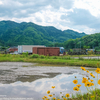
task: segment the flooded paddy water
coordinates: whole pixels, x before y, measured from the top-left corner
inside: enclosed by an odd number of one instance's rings
[[[71,94],[73,93],[74,95],[73,87],[76,85],[71,82],[75,79],[75,75],[77,77],[78,81],[78,83],[82,85],[80,89],[81,89],[81,92],[86,92],[86,87],[85,89],[84,84],[81,83],[83,75],[83,73],[86,78],[88,75],[85,71],[85,74],[81,69],[80,67],[76,67],[60,66],[50,66],[52,65],[46,66],[47,65],[41,66],[34,63],[16,62],[0,62],[0,100],[15,100],[15,98],[19,98],[22,100],[42,100],[42,98],[44,95],[47,96],[47,91],[49,90],[54,94],[57,96],[59,96],[60,92],[62,92],[61,96],[67,93]],[[94,72],[95,68],[85,68],[87,69],[95,75],[97,74]],[[51,88],[51,86],[55,86],[57,88],[53,89]],[[10,99],[7,99],[8,98]]]

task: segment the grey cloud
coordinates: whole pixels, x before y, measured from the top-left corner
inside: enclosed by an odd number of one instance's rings
[[[16,18],[22,17],[26,17],[33,13],[34,13],[41,10],[41,9],[45,9],[43,8],[47,5],[46,4],[42,4],[40,1],[40,3],[34,0],[35,1],[29,0],[25,0],[25,2],[22,1],[24,0],[19,1],[21,0],[17,0],[13,2],[12,0],[8,0],[8,2],[5,0],[2,2],[5,4],[1,5],[0,6],[0,15],[1,17],[6,16],[11,18],[14,17],[18,17]],[[26,12],[26,14],[21,13],[22,10],[25,10]]]
[[[0,5],[0,15],[1,17],[6,16],[11,18],[13,17],[17,17],[17,18],[21,17],[25,17],[29,16],[29,15],[34,13],[37,12],[42,11],[40,10],[45,10],[48,5],[50,5],[54,8],[59,10],[60,6],[61,7],[69,9],[72,7],[74,1],[72,0],[62,0],[64,1],[60,0],[59,1],[57,0],[15,0],[17,1],[11,0],[1,0],[3,1],[3,5]],[[26,13],[27,15],[22,14],[21,11],[22,10],[26,10]],[[18,14],[15,14],[16,13]]]
[[[60,1],[56,0],[52,0],[50,1],[51,3],[50,2],[51,6],[52,6],[57,9],[59,9],[61,7],[68,9],[72,8],[73,4],[74,4],[74,0],[58,0]]]
[[[42,22],[42,19],[39,17],[37,17],[35,18],[37,22]]]
[[[100,27],[100,20],[98,20],[95,16],[91,15],[91,14],[88,10],[82,9],[74,9],[73,12],[68,13],[68,15],[62,15],[61,17],[62,21],[63,19],[68,20],[70,20],[71,23],[69,24],[76,25],[82,25],[87,26],[91,28],[98,28],[99,25]]]
[[[63,3],[62,0],[60,2],[62,6],[63,7],[67,9],[68,9],[72,8],[75,1],[73,0],[63,0]]]
[[[23,0],[25,1],[21,0],[16,0],[23,4],[30,4],[30,3],[37,6],[38,7],[50,5],[54,7],[54,8],[58,8],[63,7],[69,9],[73,6],[74,2],[74,0],[62,0],[64,1],[60,0]]]

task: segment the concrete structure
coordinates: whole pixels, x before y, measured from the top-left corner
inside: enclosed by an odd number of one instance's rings
[[[60,48],[58,47],[33,47],[33,54],[45,55],[48,56],[46,55],[53,56],[59,56],[60,52]]]
[[[46,47],[42,45],[18,45],[18,53],[20,54],[25,52],[32,53],[32,48],[35,47]]]

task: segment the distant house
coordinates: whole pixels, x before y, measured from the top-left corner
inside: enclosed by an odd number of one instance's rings
[[[16,51],[18,51],[18,47],[11,47],[6,50],[8,52],[6,53],[11,53],[12,51],[12,53]]]
[[[94,53],[95,49],[86,49],[86,53],[88,51],[93,51]]]

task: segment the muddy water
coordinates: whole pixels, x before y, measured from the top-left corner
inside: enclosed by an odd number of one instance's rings
[[[73,92],[73,87],[75,86],[72,81],[75,79],[75,75],[77,78],[80,85],[82,80],[83,74],[85,75],[83,76],[88,76],[88,74],[83,72],[80,68],[81,67],[77,67],[59,66],[60,67],[54,66],[38,66],[34,63],[30,63],[14,62],[0,62],[0,100],[2,99],[3,100],[8,98],[10,100],[20,99],[23,100],[43,100],[41,99],[45,94],[47,97],[47,93],[45,93],[49,90],[54,94],[57,96],[59,96],[59,93],[62,92],[62,94],[60,94],[60,96],[65,94],[66,93],[74,94],[76,92]],[[84,84],[82,84],[81,91],[84,92],[86,91],[86,88],[84,88]],[[86,68],[95,75],[94,69]],[[51,89],[51,86],[56,86],[56,88],[55,89]]]

